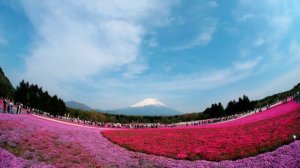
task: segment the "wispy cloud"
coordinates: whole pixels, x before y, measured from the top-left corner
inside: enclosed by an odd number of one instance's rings
[[[7,41],[4,37],[0,36],[0,45],[6,45],[7,43]]]
[[[3,31],[0,26],[0,45],[7,45],[8,42],[4,35]]]
[[[155,38],[152,38],[148,40],[147,43],[149,47],[154,47],[152,48],[157,47],[159,46],[159,44]]]
[[[215,1],[209,1],[208,5],[209,3],[209,6],[214,7],[218,7],[220,5]]]
[[[253,43],[253,47],[259,47],[266,43],[266,38],[260,35],[261,36],[259,36],[255,39],[254,39]]]
[[[146,82],[142,83],[142,87],[149,91],[163,92],[166,91],[174,91],[199,90],[206,90],[215,88],[223,86],[231,83],[240,81],[255,74],[252,72],[258,71],[260,59],[256,59],[254,60],[248,60],[243,62],[241,61],[237,61],[233,62],[230,66],[222,69],[217,69],[209,70],[201,72],[196,72],[191,74],[179,75],[165,78],[158,81],[153,81],[150,77]],[[127,83],[126,88],[129,85],[133,87],[133,88],[137,88],[141,87],[140,84],[132,83]],[[120,84],[119,87],[123,87],[126,85]]]
[[[247,14],[246,14],[237,18],[238,21],[241,22],[242,22],[254,17],[254,15],[250,13],[249,13]]]
[[[292,41],[289,47],[288,52],[287,59],[288,57],[287,61],[289,64],[293,64],[298,63],[300,64],[300,43],[297,41]]]
[[[242,61],[238,61],[234,63],[234,65],[235,69],[240,70],[247,70],[252,69],[256,66],[258,65],[261,60],[260,56],[259,58],[255,59],[256,60]]]
[[[188,98],[186,96],[178,97],[181,93],[185,93],[190,91],[197,92],[208,91],[212,89],[221,88],[234,83],[239,82],[247,78],[258,74],[256,73],[260,68],[260,60],[252,60],[248,59],[247,61],[235,61],[229,66],[224,68],[216,69],[205,70],[201,72],[195,72],[191,74],[186,74],[171,76],[165,76],[162,78],[158,77],[148,76],[141,80],[131,80],[130,75],[129,76],[129,80],[124,80],[112,78],[113,79],[105,79],[97,81],[96,83],[87,81],[86,85],[90,87],[99,88],[95,90],[103,89],[102,84],[105,83],[105,87],[106,93],[99,92],[96,97],[100,99],[97,101],[104,101],[108,104],[112,104],[107,100],[111,100],[113,98],[117,103],[112,103],[116,106],[112,106],[112,108],[124,107],[124,103],[129,105],[140,99],[151,96],[158,97],[163,97],[167,99],[172,99],[176,97],[179,99]],[[128,96],[129,92],[131,94],[138,94],[134,96]],[[127,93],[126,97],[124,101],[124,92]],[[116,101],[114,98],[115,96],[119,98]],[[169,104],[173,106],[178,106],[175,104]],[[91,95],[89,95],[89,96],[91,100]],[[139,67],[137,67],[138,72]]]
[[[165,23],[168,17],[168,11],[172,4],[168,1],[161,2],[148,0],[134,1],[112,1],[108,0],[98,1],[64,1],[54,0],[41,3],[37,3],[33,1],[22,1],[26,13],[38,34],[33,45],[26,60],[26,70],[24,76],[30,81],[39,83],[50,90],[55,90],[55,92],[61,94],[63,84],[78,80],[82,81],[87,80],[90,76],[126,65],[128,69],[124,76],[129,76],[140,73],[147,68],[142,65],[137,65],[136,61],[140,55],[140,47],[144,37],[152,26],[160,26]],[[147,22],[151,19],[151,23]]]
[[[216,32],[217,28],[218,21],[216,19],[212,18],[206,18],[203,25],[205,25],[199,29],[201,29],[200,31],[193,40],[185,44],[175,47],[171,48],[174,50],[184,50],[197,46],[204,46],[208,44],[212,41],[213,37],[213,34]]]
[[[261,1],[262,5],[258,7],[255,2],[247,1],[242,1],[232,13],[237,22],[239,22],[247,20],[247,22],[239,23],[244,26],[247,25],[259,24],[262,29],[256,30],[252,33],[246,36],[241,38],[242,43],[240,49],[241,47],[241,54],[247,52],[247,56],[251,57],[255,56],[255,55],[259,57],[263,56],[264,58],[269,60],[265,66],[268,67],[273,67],[278,64],[283,65],[282,60],[286,58],[287,53],[286,52],[290,40],[285,41],[286,45],[282,46],[282,41],[292,34],[290,31],[291,27],[295,21],[295,18],[299,17],[298,9],[292,7],[290,6],[300,5],[300,3],[295,1],[291,2],[285,1],[279,2]],[[299,38],[296,36],[291,36],[291,40]],[[260,50],[258,56],[256,51],[259,46]],[[252,45],[249,45],[249,41],[251,41]],[[251,21],[248,20],[251,18]]]
[[[178,104],[192,108],[199,105],[199,102],[189,103],[203,94],[203,99],[209,104],[216,99],[209,92],[232,92],[231,84],[246,87],[257,81],[264,81],[263,76],[267,75],[272,79],[271,72],[275,76],[283,70],[288,73],[290,67],[299,65],[300,36],[293,28],[298,25],[297,21],[300,17],[299,1],[262,1],[260,5],[253,1],[247,0],[238,1],[236,6],[218,1],[199,2],[197,6],[188,2],[182,2],[180,7],[172,8],[174,1],[144,0],[137,1],[133,0],[92,0],[88,1],[54,0],[37,3],[33,1],[22,0],[21,4],[27,17],[22,16],[24,22],[31,22],[33,34],[29,39],[23,39],[28,47],[24,53],[25,64],[24,73],[20,75],[19,80],[24,77],[31,82],[40,84],[45,89],[62,96],[65,100],[78,98],[78,100],[93,106],[108,108],[124,107],[124,104],[132,104],[140,98],[151,97],[166,97],[170,100],[175,97]],[[197,50],[187,50],[198,47],[204,57],[199,57]],[[223,14],[234,10],[232,19]],[[2,37],[2,44],[6,43],[6,37],[2,36],[0,31],[0,46]],[[181,55],[188,55],[183,61]],[[218,45],[209,45],[216,41]],[[277,78],[288,79],[282,78],[285,74]],[[266,92],[256,94],[261,95]],[[294,77],[298,75],[293,73]]]
[[[146,63],[133,63],[135,64],[130,64],[126,67],[126,71],[123,74],[124,77],[127,78],[134,78],[138,75],[142,73],[147,69],[148,69],[148,65],[147,67]]]

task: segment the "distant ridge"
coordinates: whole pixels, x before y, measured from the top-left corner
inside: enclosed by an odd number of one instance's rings
[[[67,107],[71,108],[76,109],[87,111],[91,111],[93,109],[88,106],[82,103],[81,103],[74,101],[68,101],[66,102],[65,102]]]

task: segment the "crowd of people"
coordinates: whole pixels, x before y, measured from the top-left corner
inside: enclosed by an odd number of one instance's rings
[[[129,123],[125,124],[117,123],[110,123],[100,122],[88,120],[77,118],[71,118],[68,113],[63,116],[54,116],[47,112],[42,111],[37,109],[27,107],[18,102],[13,102],[11,99],[1,98],[2,108],[1,112],[6,113],[15,114],[19,114],[23,113],[39,115],[60,120],[67,122],[84,125],[94,126],[98,127],[117,128],[130,128],[134,129],[151,128],[158,128],[165,127],[170,128],[182,126],[193,126],[209,124],[227,121],[243,117],[263,111],[271,108],[272,107],[282,103],[287,103],[291,99],[300,102],[300,93],[298,92],[291,97],[283,99],[273,104],[268,105],[262,108],[257,108],[252,111],[249,111],[241,113],[228,116],[201,120],[187,122],[173,123],[169,124],[151,123]]]
[[[297,93],[293,95],[293,99],[298,102],[300,102],[300,92],[297,92]]]
[[[22,110],[23,106],[22,103],[16,102],[16,103],[13,101],[9,99],[5,98],[1,98],[2,102],[2,110],[0,110],[4,113],[16,114],[20,114]]]
[[[274,103],[276,104],[268,105],[263,108],[258,108],[252,111],[245,112],[228,116],[201,120],[187,122],[173,123],[169,124],[153,123],[129,123],[125,124],[117,123],[111,123],[99,122],[81,119],[79,118],[73,118],[66,114],[63,116],[54,116],[49,113],[45,112],[35,112],[36,115],[41,115],[46,116],[50,118],[55,118],[64,121],[77,124],[84,125],[100,127],[113,128],[129,128],[133,129],[154,128],[161,128],[165,127],[166,128],[170,128],[184,126],[193,126],[210,124],[219,122],[223,122],[243,117],[259,112],[266,110],[280,103],[284,103],[288,101],[288,99],[286,99],[279,102]]]
[[[39,113],[41,112],[36,112],[33,114],[37,115],[41,115],[46,116],[50,118],[55,118],[64,121],[77,124],[84,125],[95,126],[99,127],[116,128],[152,128],[156,128],[160,127],[160,124],[158,123],[149,123],[145,124],[137,123],[130,123],[126,124],[116,123],[110,123],[100,122],[88,120],[80,119],[79,117],[77,118],[73,118],[66,114],[63,116],[54,116],[49,113],[45,112]]]

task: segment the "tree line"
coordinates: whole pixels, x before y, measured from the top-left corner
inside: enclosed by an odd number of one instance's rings
[[[94,111],[85,111],[77,109],[68,108],[65,110],[57,110],[53,109],[58,105],[50,105],[55,107],[48,111],[51,115],[56,114],[63,115],[65,111],[72,117],[91,121],[100,122],[126,123],[161,123],[165,124],[181,122],[190,121],[200,120],[212,118],[224,117],[253,110],[256,108],[260,108],[270,104],[274,103],[292,95],[300,91],[300,83],[292,89],[288,91],[272,95],[262,99],[253,101],[248,98],[248,96],[244,95],[236,100],[229,101],[225,107],[225,109],[221,102],[213,104],[202,112],[188,113],[182,115],[168,116],[133,116],[110,114],[110,113]],[[39,107],[47,107],[47,105],[41,103]],[[24,82],[21,82],[19,86],[24,85]],[[35,85],[31,86],[36,89]],[[39,103],[35,104],[38,105]]]
[[[295,86],[290,90],[272,95],[264,98],[260,100],[252,101],[245,95],[244,95],[237,100],[233,100],[229,101],[225,107],[225,109],[221,102],[213,104],[202,112],[189,113],[181,115],[169,116],[131,116],[111,114],[105,112],[87,111],[80,110],[76,109],[67,108],[63,100],[56,95],[52,96],[46,91],[45,92],[42,88],[35,84],[30,84],[24,80],[20,82],[18,86],[14,89],[9,80],[5,75],[0,66],[0,97],[8,97],[12,99],[16,102],[20,102],[25,106],[41,110],[49,113],[54,116],[68,114],[72,117],[93,121],[106,122],[131,123],[133,122],[140,123],[172,123],[205,119],[212,118],[222,117],[240,113],[250,111],[256,108],[260,108],[265,106],[271,104],[300,92],[300,83]]]
[[[257,107],[261,107],[265,106],[269,104],[272,104],[279,100],[281,100],[287,97],[289,97],[295,94],[300,92],[300,83],[299,83],[296,85],[291,89],[287,91],[282,92],[268,96],[260,100],[255,101]]]
[[[52,115],[60,115],[69,114],[70,117],[78,118],[91,121],[100,122],[128,123],[161,123],[165,124],[206,119],[213,118],[223,117],[253,110],[256,108],[260,108],[265,106],[276,102],[292,95],[300,91],[300,83],[290,90],[285,92],[283,92],[266,97],[260,100],[252,101],[247,97],[249,96],[244,95],[236,100],[229,101],[225,107],[225,109],[221,102],[213,104],[202,112],[188,113],[182,115],[168,116],[131,116],[111,114],[110,113],[93,111],[85,111],[77,109],[66,108],[64,101],[56,96],[50,96],[47,91],[43,91],[43,89],[37,85],[31,84],[22,80],[13,93],[15,102],[20,102],[26,106],[38,109],[43,111],[48,112]]]
[[[255,105],[254,101],[250,101],[248,97],[244,95],[244,96],[238,99],[238,101],[233,100],[228,103],[224,110],[222,103],[216,103],[211,105],[211,107],[207,108],[202,112],[193,113],[189,113],[181,115],[169,116],[135,116],[119,115],[106,113],[102,113],[94,111],[89,111],[89,112],[81,110],[68,108],[67,110],[71,116],[76,118],[78,117],[82,119],[87,120],[105,122],[131,123],[161,123],[165,124],[181,122],[206,119],[212,118],[223,117],[243,112],[249,111],[254,109]]]
[[[234,100],[229,101],[225,109],[221,103],[217,103],[210,105],[212,106],[204,110],[204,113],[208,114],[211,118],[214,118],[227,116],[235,114],[242,112],[245,112],[254,110],[255,106],[256,103],[254,101],[250,101],[248,97],[245,95],[242,96],[244,97],[240,97],[239,96],[238,101]]]
[[[34,84],[30,84],[24,81],[24,80],[20,82],[20,83],[16,88],[14,95],[14,98],[15,102],[19,102],[23,104],[24,106],[44,111],[44,112],[48,112],[54,116],[59,115],[64,115],[67,111],[64,101],[56,96],[58,95],[51,96],[47,91],[43,91],[42,87],[37,86],[39,85]]]
[[[225,107],[225,109],[221,102],[212,104],[210,107],[206,108],[203,112],[187,113],[182,115],[168,116],[134,116],[118,115],[105,113],[101,113],[94,111],[88,111],[90,112],[74,109],[68,109],[68,111],[72,117],[77,117],[88,120],[94,121],[107,122],[130,123],[134,122],[141,123],[164,123],[164,124],[181,122],[190,121],[200,120],[212,118],[223,117],[236,114],[254,110],[254,109],[258,109],[277,102],[294,95],[300,92],[300,82],[290,90],[272,95],[259,100],[255,100],[253,101],[248,98],[248,96],[244,95],[236,100],[229,101]]]

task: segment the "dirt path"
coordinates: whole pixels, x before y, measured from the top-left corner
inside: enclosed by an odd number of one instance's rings
[[[66,122],[50,118],[37,115],[33,114],[32,115],[32,116],[46,120],[59,123],[68,125],[80,127],[92,129],[101,130],[116,130],[112,128],[100,128],[88,126],[77,124]]]

